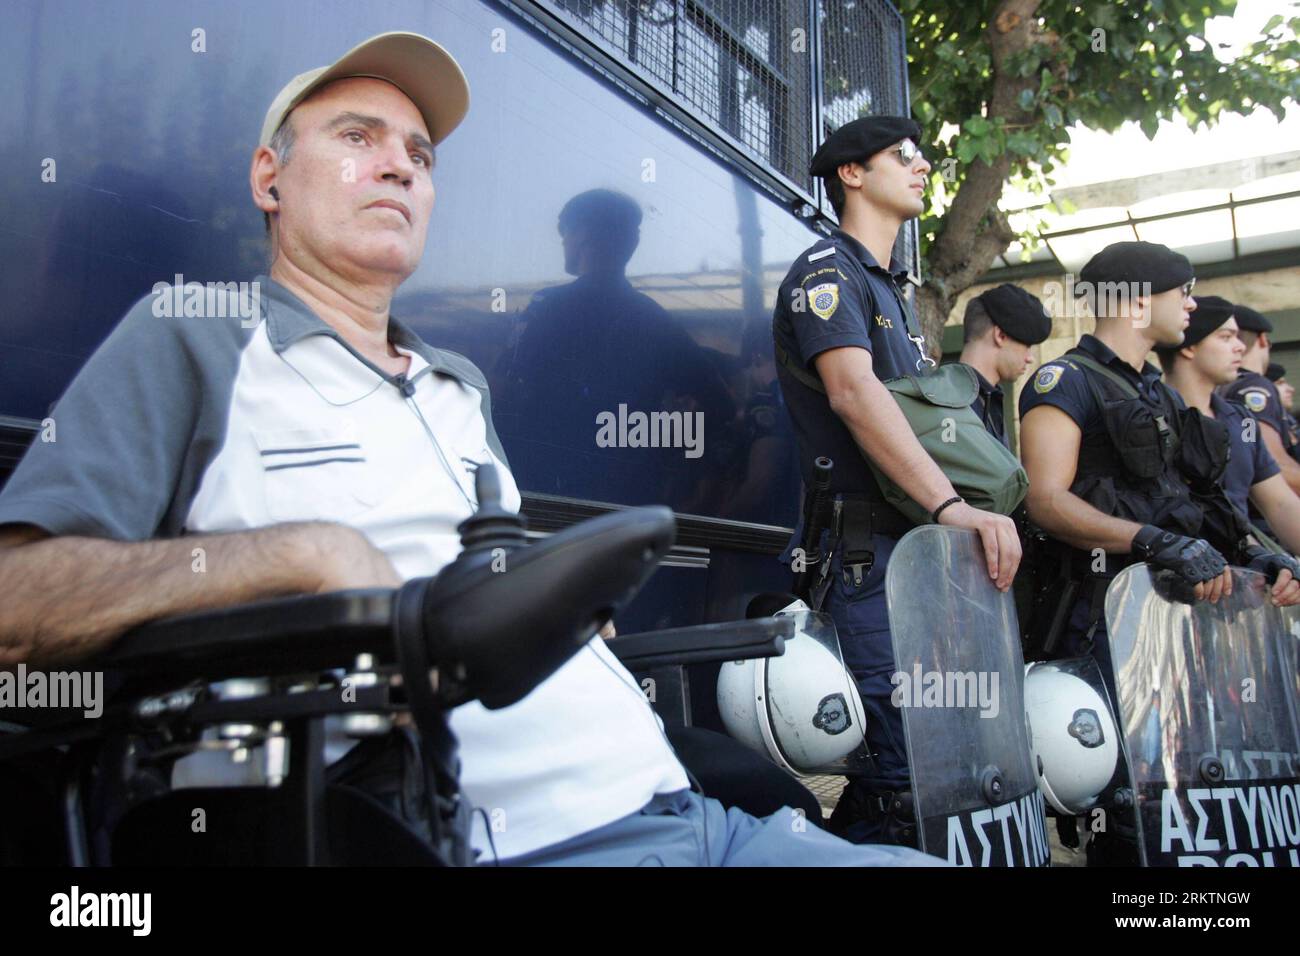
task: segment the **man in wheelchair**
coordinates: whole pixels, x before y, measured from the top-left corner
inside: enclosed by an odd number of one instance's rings
[[[486,380],[467,358],[429,346],[388,312],[395,291],[420,263],[434,200],[434,152],[468,111],[468,88],[458,65],[441,46],[414,34],[385,34],[363,42],[329,67],[300,74],[278,94],[266,115],[249,174],[253,201],[267,216],[273,264],[250,288],[211,290],[181,317],[159,307],[163,299],[195,301],[194,288],[161,284],[131,309],[54,406],[57,441],[35,441],[0,496],[0,667],[48,668],[123,658],[118,638],[148,622],[294,596],[367,589],[339,620],[311,627],[312,604],[288,605],[281,619],[313,637],[286,651],[298,673],[333,674],[324,684],[296,686],[278,676],[249,681],[236,656],[202,674],[221,677],[204,703],[213,722],[200,743],[185,741],[171,774],[146,770],[140,754],[96,752],[97,786],[28,793],[31,800],[80,801],[91,828],[140,826],[129,807],[159,795],[150,827],[137,834],[133,861],[154,859],[140,849],[170,838],[182,860],[208,860],[195,834],[194,800],[166,802],[183,775],[196,787],[242,764],[247,784],[306,773],[384,804],[402,830],[441,848],[417,806],[458,774],[449,744],[459,742],[459,814],[473,813],[471,844],[479,864],[914,865],[937,861],[901,847],[854,846],[779,813],[759,819],[696,793],[636,681],[589,625],[563,654],[546,657],[545,680],[493,685],[489,671],[531,661],[512,644],[474,655],[471,638],[450,624],[438,639],[461,655],[432,692],[419,640],[400,652],[403,681],[381,679],[373,659],[362,657],[344,678],[314,641],[367,615],[409,617],[418,632],[464,588],[486,592],[473,620],[511,612],[529,628],[529,596],[542,585],[509,563],[523,535],[513,518],[521,499],[493,426]],[[241,611],[177,630],[174,686],[188,686],[181,648],[197,648],[212,629],[256,628]],[[159,685],[134,698],[131,727],[194,707],[194,701]],[[215,788],[207,817],[222,812],[257,843],[279,838],[268,818],[223,805]],[[662,509],[602,530],[624,542],[665,539]],[[296,718],[326,712],[321,695],[336,699],[360,692],[374,707],[319,724]],[[416,726],[393,720],[379,697],[365,697],[378,683],[403,688]],[[81,850],[100,862],[123,862],[121,833],[103,847],[92,832]],[[458,862],[399,850],[400,833],[375,856],[395,862]],[[255,711],[270,689],[292,703],[293,721]],[[314,813],[311,792],[287,788],[282,814]],[[435,690],[454,738],[428,717]],[[107,767],[135,767],[129,780],[105,781]],[[150,745],[167,753],[168,736],[155,734]],[[334,850],[334,862],[368,859]]]

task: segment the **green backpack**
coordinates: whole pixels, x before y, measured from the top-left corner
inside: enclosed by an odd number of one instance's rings
[[[980,391],[975,372],[968,365],[953,363],[937,367],[927,374],[905,376],[882,383],[894,396],[922,447],[954,486],[955,492],[973,507],[1009,516],[1023,500],[1028,490],[1028,478],[1018,459],[988,431],[971,406]],[[871,460],[867,460],[886,501],[917,524],[930,523],[930,512],[914,501]]]
[[[923,448],[948,478],[958,495],[975,508],[1009,516],[1023,500],[1028,490],[1028,478],[1018,459],[989,432],[971,407],[979,392],[977,376],[969,366],[954,363],[936,367],[928,372],[886,380],[882,383],[893,395]],[[870,459],[866,458],[885,500],[916,524],[932,523],[931,513],[914,501]],[[825,395],[825,389],[819,378],[777,345],[775,358],[797,381]],[[916,335],[915,320],[904,298],[897,296],[912,334]]]

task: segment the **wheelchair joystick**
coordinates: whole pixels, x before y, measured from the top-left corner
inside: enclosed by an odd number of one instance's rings
[[[459,525],[464,551],[435,578],[407,582],[399,591],[394,607],[399,652],[408,683],[437,669],[436,704],[450,708],[477,698],[490,710],[514,704],[584,647],[612,611],[630,601],[671,546],[676,526],[670,509],[659,507],[631,508],[584,521],[530,545],[526,540],[524,519],[505,510],[500,503],[500,483],[494,465],[484,464],[475,474],[480,510]],[[425,676],[411,701],[417,706],[430,682]]]
[[[522,517],[501,507],[501,483],[494,465],[483,465],[478,468],[475,475],[478,510],[458,526],[464,555],[473,555],[501,548],[512,550],[526,544],[526,522]]]

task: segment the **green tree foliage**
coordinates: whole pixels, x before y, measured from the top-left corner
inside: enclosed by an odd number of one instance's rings
[[[1246,113],[1265,108],[1281,118],[1300,95],[1300,4],[1272,17],[1261,35],[1234,60],[1223,60],[1205,37],[1206,20],[1235,13],[1233,0],[1151,0],[1129,3],[1058,0],[900,0],[899,7],[906,21],[912,110],[924,129],[925,149],[933,164],[933,204],[921,224],[927,283],[918,300],[929,340],[934,341],[957,294],[970,286],[1017,237],[997,205],[1007,183],[1020,182],[1041,193],[1063,160],[1071,126],[1110,131],[1134,120],[1152,138],[1160,121],[1182,115],[1195,130],[1211,127],[1224,112]],[[1124,157],[1116,156],[1116,176],[1123,176]]]

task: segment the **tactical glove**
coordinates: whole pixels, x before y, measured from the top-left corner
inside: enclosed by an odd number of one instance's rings
[[[1143,527],[1133,539],[1132,552],[1144,561],[1157,567],[1174,571],[1185,584],[1193,585],[1209,581],[1221,574],[1228,565],[1222,554],[1204,540],[1188,537],[1164,531],[1150,524]]]
[[[1285,569],[1291,572],[1293,577],[1300,581],[1300,563],[1292,556],[1288,554],[1276,554],[1256,545],[1246,549],[1243,555],[1247,568],[1263,573],[1270,584],[1275,583],[1281,570]]]

